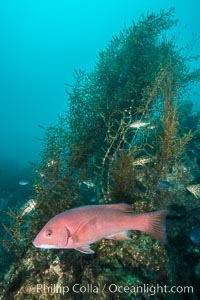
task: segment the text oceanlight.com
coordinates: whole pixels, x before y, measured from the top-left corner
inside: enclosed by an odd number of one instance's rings
[[[37,284],[35,288],[37,293],[45,293],[51,295],[56,294],[60,294],[65,295],[69,293],[82,294],[87,294],[85,293],[94,294],[109,294],[107,293],[114,294],[135,294],[133,295],[142,294],[154,295],[157,294],[192,294],[194,291],[192,286],[172,286],[164,285],[162,286],[158,284],[155,285],[147,284],[135,286],[131,285],[118,285],[113,283],[109,284],[105,284],[101,287],[91,284],[86,284],[84,285],[76,283],[72,285],[66,285],[52,284],[48,285],[44,284]]]

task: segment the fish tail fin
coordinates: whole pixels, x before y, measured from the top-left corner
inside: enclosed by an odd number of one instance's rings
[[[162,211],[151,212],[153,213],[148,213],[148,216],[146,225],[147,225],[144,231],[154,238],[161,242],[166,243],[166,217],[168,213],[168,210],[160,210]]]

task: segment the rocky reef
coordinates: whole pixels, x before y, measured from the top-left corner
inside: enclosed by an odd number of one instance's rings
[[[67,112],[58,118],[57,124],[43,129],[45,133],[40,164],[35,166],[34,200],[27,199],[27,205],[15,212],[11,210],[8,214],[9,222],[3,226],[1,243],[4,257],[11,256],[13,261],[1,271],[0,299],[77,299],[187,299],[199,299],[200,293],[199,289],[200,269],[199,263],[200,253],[199,245],[195,244],[190,237],[191,230],[200,224],[200,200],[195,188],[200,182],[200,112],[192,111],[192,104],[186,100],[188,88],[200,78],[200,69],[190,71],[188,64],[190,57],[185,57],[183,50],[178,49],[173,38],[167,38],[166,32],[177,24],[173,10],[162,11],[157,14],[153,13],[140,17],[139,21],[123,29],[120,34],[112,39],[105,50],[101,51],[93,71],[88,74],[79,70],[74,71],[75,82],[73,86],[66,85],[69,103]],[[88,204],[116,203],[125,202],[131,204],[136,213],[168,208],[167,227],[168,241],[166,245],[161,244],[144,234],[133,232],[131,242],[103,240],[93,245],[96,254],[85,255],[72,250],[41,250],[33,247],[32,240],[38,232],[50,218],[71,207]],[[195,186],[190,192],[187,187],[191,185]],[[171,287],[180,287],[172,292]]]

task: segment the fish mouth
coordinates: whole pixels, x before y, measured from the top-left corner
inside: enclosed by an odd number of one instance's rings
[[[37,248],[46,249],[60,249],[64,247],[54,246],[56,245],[44,244],[38,244],[34,242],[36,241],[32,241],[33,245]]]
[[[49,249],[57,249],[58,247],[52,245],[44,244],[42,245],[35,246],[36,248]]]
[[[41,245],[37,244],[36,239],[36,237],[32,242],[32,244],[36,247],[41,247],[39,246]]]

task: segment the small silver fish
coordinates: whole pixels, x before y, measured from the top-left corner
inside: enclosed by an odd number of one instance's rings
[[[200,246],[200,227],[197,227],[193,228],[190,234],[190,238],[192,242],[199,246]]]
[[[147,128],[152,130],[156,128],[156,126],[152,125],[148,126]]]
[[[133,166],[142,166],[148,163],[151,163],[153,160],[153,158],[149,157],[140,157],[140,158],[134,161],[133,162]]]
[[[136,121],[132,123],[128,126],[131,128],[133,128],[137,129],[142,127],[146,127],[146,126],[150,125],[150,122],[149,122]]]
[[[21,180],[20,182],[19,180],[19,185],[24,186],[28,185],[29,183],[30,182],[26,181]]]
[[[196,198],[200,198],[200,184],[195,184],[197,185],[190,185],[185,188],[192,193]]]
[[[47,162],[47,167],[49,167],[53,166],[58,162],[54,160],[50,160],[52,161]]]
[[[163,189],[169,189],[174,186],[173,185],[173,184],[166,180],[159,180],[157,184],[157,187]]]
[[[93,182],[91,181],[93,180],[86,180],[82,182],[83,184],[87,186],[87,188],[91,188],[95,186]]]
[[[23,216],[30,213],[31,211],[35,209],[36,203],[37,202],[33,199],[30,199],[25,205],[22,209],[22,216]]]

